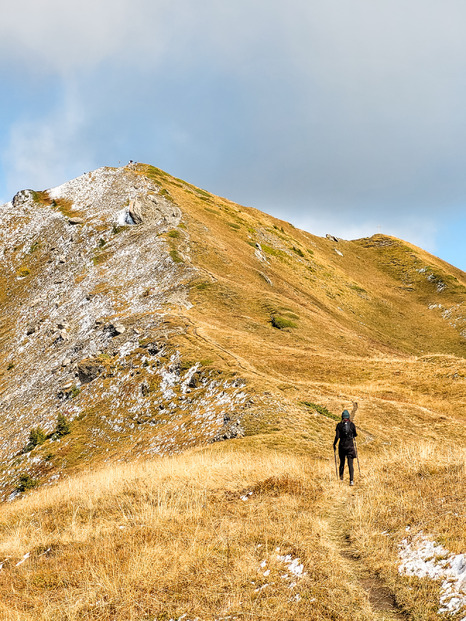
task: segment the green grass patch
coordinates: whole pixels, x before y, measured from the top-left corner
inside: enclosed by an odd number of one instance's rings
[[[39,249],[41,245],[39,241],[35,241],[30,247],[28,251],[28,254],[32,254],[37,250]]]
[[[38,481],[30,476],[29,474],[25,473],[20,475],[18,484],[16,488],[16,491],[21,493],[33,488],[38,485]]]
[[[302,404],[304,405],[308,408],[314,411],[316,411],[320,414],[329,418],[333,420],[340,421],[340,416],[336,415],[331,412],[324,406],[310,402],[306,401],[303,401]]]
[[[163,188],[159,191],[159,195],[171,202],[174,202],[172,197],[167,189]]]
[[[83,213],[77,210],[73,209],[73,204],[71,200],[63,198],[59,198],[51,201],[50,206],[58,210],[64,216],[67,218],[79,217],[83,217],[84,215]]]
[[[164,181],[168,179],[168,174],[164,171],[160,169],[149,165],[145,167],[144,174],[151,180],[158,184],[160,184],[162,180]]]
[[[183,263],[183,259],[176,249],[172,249],[169,253],[172,260],[176,263]]]
[[[180,365],[180,369],[181,371],[185,371],[193,367],[196,363],[195,361],[187,360],[183,360]]]
[[[262,243],[261,247],[263,251],[267,254],[272,256],[281,257],[286,256],[286,254],[282,251]]]
[[[227,225],[233,229],[238,230],[242,227],[239,224],[228,222]]]
[[[168,237],[175,239],[181,238],[180,237],[180,233],[177,229],[173,229],[168,232]]]
[[[284,317],[277,315],[272,315],[271,319],[270,321],[272,326],[278,329],[292,328],[296,328],[297,324],[293,321]]]
[[[206,359],[202,359],[200,360],[200,364],[203,366],[209,366],[213,365],[214,361],[213,359],[207,358]]]
[[[354,284],[349,285],[349,288],[359,293],[366,293],[366,290],[358,285]]]
[[[37,204],[41,206],[49,206],[52,202],[47,191],[31,191],[32,195],[33,201]]]
[[[305,256],[301,249],[294,246],[292,246],[292,249],[298,256],[303,257]]]
[[[94,265],[96,266],[101,264],[105,262],[109,256],[108,253],[101,253],[96,255],[92,258],[92,260]]]
[[[73,385],[70,390],[70,394],[71,398],[73,398],[77,397],[80,393],[80,388],[79,388],[75,385]]]

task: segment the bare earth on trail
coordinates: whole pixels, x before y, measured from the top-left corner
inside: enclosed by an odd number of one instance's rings
[[[350,581],[356,588],[364,591],[371,611],[372,619],[376,621],[406,621],[409,617],[401,613],[396,603],[395,597],[383,580],[370,569],[352,546],[350,537],[351,533],[351,513],[349,506],[352,502],[353,497],[358,494],[358,481],[353,488],[348,486],[348,480],[342,481],[337,480],[330,483],[327,492],[330,496],[328,510],[324,515],[324,523],[328,528],[327,533],[328,539],[334,547],[336,554],[341,555],[342,563],[346,568]]]

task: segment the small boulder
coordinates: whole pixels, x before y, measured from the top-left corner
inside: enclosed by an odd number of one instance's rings
[[[104,330],[107,333],[112,337],[115,337],[119,335],[125,333],[126,329],[124,325],[118,322],[112,322],[105,327]]]
[[[77,368],[79,380],[83,384],[89,383],[95,379],[103,372],[104,368],[98,360],[94,359],[85,359],[80,361]]]
[[[244,430],[239,419],[231,420],[231,417],[228,415],[224,416],[224,424],[217,434],[212,438],[211,442],[215,442],[227,440],[237,438],[244,437]]]
[[[196,388],[200,386],[201,384],[202,375],[201,372],[197,371],[195,372],[194,372],[189,382],[188,381],[188,386],[191,388]]]
[[[12,204],[14,208],[19,208],[34,201],[34,194],[33,190],[26,189],[20,191],[14,196],[12,200]]]
[[[161,352],[163,348],[163,343],[151,342],[146,344],[142,345],[143,348],[147,349],[148,353],[153,356],[154,356]]]

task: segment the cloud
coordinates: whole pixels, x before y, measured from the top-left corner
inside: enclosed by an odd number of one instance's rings
[[[24,187],[24,181],[27,180],[27,186],[33,189],[42,189],[64,182],[70,173],[74,176],[77,170],[83,172],[93,168],[92,149],[87,151],[81,143],[80,133],[85,124],[85,115],[79,106],[78,101],[71,89],[57,107],[51,110],[45,117],[38,120],[25,120],[17,123],[12,127],[8,143],[2,155],[2,162],[8,182],[7,190],[11,195]]]
[[[365,231],[380,223],[387,232],[398,231],[404,238],[431,240],[438,222],[457,217],[465,205],[466,181],[462,168],[466,157],[466,83],[465,3],[461,0],[446,0],[440,3],[429,0],[350,0],[291,0],[287,3],[270,0],[194,3],[190,0],[110,0],[71,2],[25,0],[4,7],[0,24],[0,69],[6,77],[13,71],[30,85],[32,113],[17,115],[4,158],[10,187],[24,178],[54,177],[95,164],[115,163],[124,157],[146,160],[241,203],[276,209],[307,222],[341,222]],[[58,83],[63,93],[45,110],[34,109],[34,91],[43,79]]]
[[[437,248],[436,241],[438,226],[434,217],[414,211],[405,213],[394,218],[392,214],[381,212],[361,212],[355,211],[354,213],[336,212],[317,206],[307,209],[303,208],[299,209],[290,206],[266,204],[260,201],[255,207],[276,217],[290,222],[299,228],[320,236],[324,236],[328,233],[347,240],[369,237],[376,233],[381,233],[403,239],[434,254]]]
[[[65,75],[75,71],[88,70],[97,66],[106,59],[122,57],[127,49],[143,49],[144,36],[149,37],[149,23],[139,11],[149,4],[136,0],[132,2],[125,0],[98,1],[86,0],[64,3],[60,0],[26,0],[19,3],[11,3],[2,9],[2,19],[0,25],[0,35],[3,63],[12,62],[31,71],[43,73],[55,72]],[[151,46],[155,48],[158,37],[151,37]],[[164,3],[159,1],[155,5],[162,5],[162,11]]]

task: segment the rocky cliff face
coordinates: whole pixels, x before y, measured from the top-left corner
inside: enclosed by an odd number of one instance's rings
[[[187,285],[197,277],[197,269],[179,258],[181,250],[170,250],[166,234],[182,237],[179,248],[189,256],[189,234],[183,226],[181,209],[150,180],[133,169],[104,169],[97,170],[47,192],[22,191],[0,209],[0,239],[3,292],[1,317],[2,367],[0,390],[1,459],[10,466],[2,478],[6,490],[15,472],[26,469],[34,476],[55,472],[54,465],[65,466],[76,461],[90,461],[100,453],[162,454],[241,433],[238,415],[246,400],[243,381],[203,367],[201,361],[184,361],[174,342],[175,335],[186,332],[186,324],[177,317],[178,310],[190,307]],[[53,433],[58,413],[64,414],[78,432],[78,438],[50,439],[48,457],[21,453],[32,427],[40,426],[46,432]],[[55,455],[60,444],[60,459]]]

